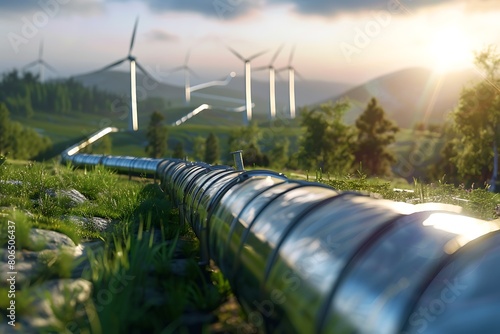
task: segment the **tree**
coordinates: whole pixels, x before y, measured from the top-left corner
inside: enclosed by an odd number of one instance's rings
[[[269,160],[267,156],[261,153],[259,143],[262,137],[262,132],[257,123],[254,121],[248,126],[239,128],[232,133],[229,138],[229,147],[231,152],[239,150],[243,150],[243,158],[245,165],[252,166],[258,166],[267,167],[269,164]]]
[[[424,122],[416,122],[413,127],[414,131],[423,132],[424,132],[426,127]]]
[[[23,127],[21,123],[9,120],[9,111],[5,104],[0,103],[0,155],[4,156],[8,153],[11,158],[18,159],[30,159],[36,156],[50,148],[52,144],[48,138],[41,136],[34,130],[30,128]]]
[[[475,55],[475,65],[483,72],[484,80],[464,88],[460,95],[458,107],[453,113],[453,117],[457,136],[454,140],[456,153],[454,160],[460,175],[469,183],[473,182],[481,184],[487,182],[490,177],[496,181],[498,166],[498,145],[500,138],[500,95],[499,91],[500,81],[500,56],[494,47],[490,46]],[[494,191],[496,184],[491,184]]]
[[[351,148],[353,144],[354,134],[353,128],[347,125],[343,121],[343,116],[350,106],[348,102],[344,101],[340,101],[335,104],[324,104],[311,110],[306,107],[301,112],[302,117],[301,124],[304,129],[304,135],[300,140],[299,161],[302,168],[311,169],[320,169],[325,172],[329,172],[341,174],[347,172],[352,165],[354,158]]]
[[[288,161],[289,147],[290,143],[287,137],[276,138],[273,142],[269,154],[272,158],[271,165],[275,168],[280,168],[278,169],[284,168]]]
[[[184,146],[182,142],[178,142],[174,148],[173,154],[173,158],[182,159],[184,159],[186,156],[184,149]]]
[[[217,137],[212,133],[210,133],[206,140],[205,145],[205,151],[204,160],[206,163],[213,164],[217,164],[219,160],[220,156],[219,142]]]
[[[206,143],[206,139],[201,136],[197,136],[193,141],[193,160],[198,161],[204,161],[205,159],[205,153],[206,147],[205,149]]]
[[[0,155],[5,155],[8,151],[8,145],[9,131],[10,125],[9,116],[9,111],[4,103],[0,103]]]
[[[167,150],[167,129],[163,124],[164,116],[157,111],[156,111],[151,114],[150,122],[147,129],[146,135],[148,143],[145,150],[149,157],[154,158],[159,158],[165,155]]]
[[[354,154],[355,156],[355,164],[361,163],[364,171],[369,175],[384,176],[390,174],[390,167],[396,160],[392,152],[388,151],[388,146],[395,141],[395,134],[399,129],[393,122],[387,119],[383,108],[378,105],[376,98],[372,98],[368,104],[365,110],[358,118],[355,123],[357,130],[357,143]]]

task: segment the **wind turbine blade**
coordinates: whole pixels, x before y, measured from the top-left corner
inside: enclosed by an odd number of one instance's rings
[[[103,68],[99,70],[95,71],[95,73],[105,71],[119,65],[128,59],[129,58],[124,58],[111,64],[106,66]]]
[[[129,55],[131,54],[135,39],[136,32],[138,24],[139,18],[140,17],[137,17],[135,23],[134,27],[131,41],[129,51]]]
[[[227,49],[237,57],[241,60],[244,61],[246,61],[246,59],[240,54],[230,47],[227,46]]]
[[[268,50],[265,50],[260,52],[256,54],[255,54],[247,59],[249,60],[247,61],[250,61],[268,52]]]
[[[42,64],[54,73],[57,73],[57,70],[46,62],[42,60],[39,62]]]
[[[23,70],[25,70],[33,66],[38,64],[39,62],[39,60],[37,60],[32,62],[31,62],[23,67]]]
[[[200,75],[199,75],[194,71],[191,69],[192,68],[186,67],[186,69],[193,77],[200,78]]]
[[[180,67],[173,68],[173,69],[169,71],[167,75],[170,75],[176,72],[184,70],[186,68],[183,66],[178,66]]]
[[[128,58],[124,58],[111,64],[104,67],[98,70],[93,71],[86,73],[78,75],[76,76],[82,76],[94,74],[102,72],[112,68],[119,65],[125,61],[129,59]]]
[[[295,54],[296,46],[295,44],[292,48],[291,53],[289,59],[289,63],[288,61],[289,66],[290,66],[293,60]]]
[[[157,80],[150,74],[149,73],[145,68],[136,61],[136,66],[149,78],[154,81],[159,83],[159,81]]]
[[[191,49],[189,49],[186,55],[184,65],[185,66],[187,67],[187,65],[189,61],[191,53]]]
[[[275,53],[272,59],[271,58],[271,63],[269,64],[273,65],[278,56],[282,50],[284,46],[284,44],[282,44]]]
[[[308,81],[304,78],[303,74],[302,76],[294,67],[294,72],[295,76],[299,78],[302,81]]]
[[[39,58],[37,59],[41,60],[43,56],[43,38],[40,43],[39,52]]]

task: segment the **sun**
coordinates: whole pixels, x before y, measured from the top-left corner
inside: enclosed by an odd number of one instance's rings
[[[432,59],[432,66],[436,72],[442,73],[460,69],[470,66],[473,61],[473,53],[471,49],[469,41],[466,35],[459,27],[455,26],[451,27],[448,27],[435,31],[433,36],[431,36],[429,48]]]

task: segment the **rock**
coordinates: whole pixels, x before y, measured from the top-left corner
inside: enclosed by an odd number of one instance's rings
[[[0,180],[0,183],[12,185],[16,185],[20,186],[23,185],[23,182],[18,180]]]
[[[76,265],[73,269],[71,275],[72,278],[78,278],[82,277],[85,271],[91,269],[88,260],[88,256],[89,252],[93,252],[94,254],[103,250],[104,248],[104,242],[100,240],[96,241],[83,243],[77,246],[77,248],[79,251],[79,255],[77,255],[74,261]]]
[[[24,213],[28,218],[33,219],[35,218],[34,213],[33,215],[30,211],[23,209],[19,209],[15,207],[11,207],[3,206],[1,207],[0,208],[0,215],[7,216],[17,210],[20,212]]]
[[[46,281],[39,285],[34,287],[30,294],[33,298],[30,306],[31,312],[29,317],[20,317],[19,325],[27,330],[36,329],[41,330],[45,328],[64,328],[71,323],[85,315],[85,311],[83,304],[91,298],[92,286],[91,282],[81,279],[58,279]],[[66,319],[58,319],[57,316],[61,316]]]
[[[29,283],[33,281],[38,277],[40,270],[40,266],[38,260],[38,256],[37,252],[27,252],[28,254],[21,255],[26,252],[17,251],[16,256],[15,272],[17,272],[16,277],[16,285],[21,286]],[[6,260],[0,264],[0,286],[7,286],[7,279],[11,275],[7,274],[12,271],[9,266]],[[1,250],[4,251],[6,255],[8,253],[4,250]],[[6,258],[7,255],[1,256]]]
[[[75,251],[76,245],[67,235],[54,231],[32,228],[29,235],[30,245],[26,248],[30,250],[39,251],[45,249],[52,249],[69,248],[73,251]]]
[[[18,250],[16,252],[14,270],[10,270],[8,263],[8,252],[4,249],[0,249],[0,256],[1,260],[0,267],[0,286],[6,286],[7,282],[6,280],[9,276],[8,272],[16,271],[16,283],[20,286],[32,283],[42,278],[52,277],[62,275],[70,275],[71,266],[79,264],[74,258],[76,252],[70,248],[64,249],[47,249],[40,251]],[[60,260],[72,262],[66,263],[67,269],[57,264]],[[71,252],[69,254],[70,258],[61,258],[63,251]]]
[[[68,190],[60,190],[48,189],[45,191],[48,196],[58,198],[67,198],[70,200],[69,205],[70,207],[74,207],[81,204],[82,204],[89,200],[82,194],[78,191],[74,189]]]
[[[99,217],[93,217],[89,218],[77,216],[62,216],[61,219],[66,220],[78,226],[101,232],[108,230],[111,220],[106,219]]]

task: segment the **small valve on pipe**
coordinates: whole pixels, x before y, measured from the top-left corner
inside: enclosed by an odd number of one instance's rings
[[[231,152],[231,153],[233,156],[234,161],[236,169],[236,170],[240,171],[244,171],[244,166],[242,153],[244,152],[242,150],[238,150],[238,151]]]

